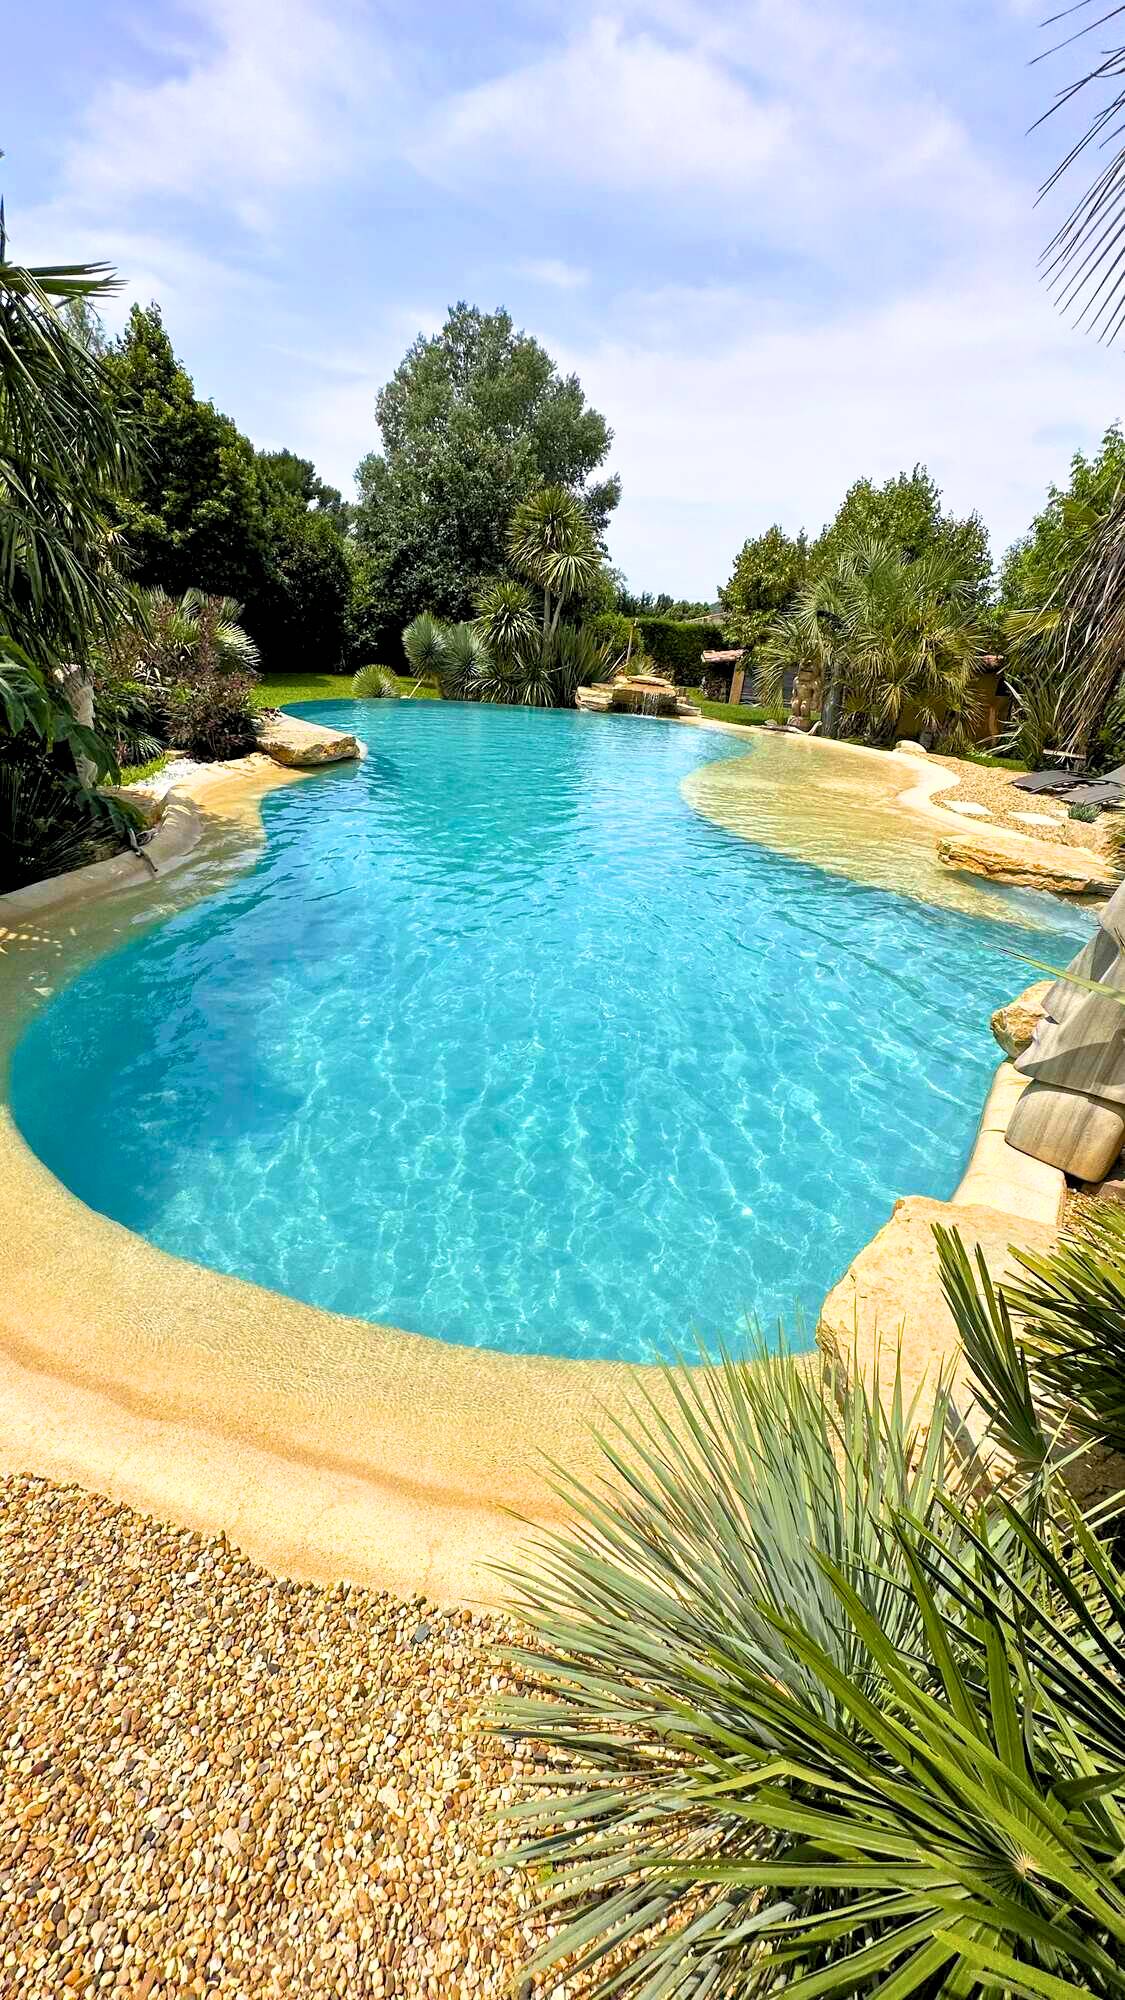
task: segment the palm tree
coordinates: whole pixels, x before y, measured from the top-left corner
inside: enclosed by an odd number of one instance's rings
[[[940,550],[928,550],[912,560],[886,543],[868,538],[846,545],[828,570],[807,580],[798,591],[791,609],[769,629],[763,649],[763,691],[776,700],[783,672],[790,666],[811,665],[822,681],[822,733],[836,737],[850,716],[870,741],[887,742],[898,732],[908,709],[921,727],[957,740],[967,722],[971,683],[982,649],[968,582],[958,576]]]
[[[104,296],[117,282],[107,266],[22,267],[10,261],[0,205],[0,674],[5,688],[3,710],[9,729],[30,728],[48,743],[60,737],[103,770],[107,765],[107,748],[75,720],[65,696],[65,672],[111,631],[127,600],[126,588],[114,562],[109,500],[127,481],[132,443],[104,390],[102,362],[74,333],[64,308]]]
[[[565,605],[588,590],[601,568],[601,557],[591,523],[580,501],[563,486],[547,485],[537,490],[516,508],[510,524],[507,541],[508,558],[513,570],[530,581],[542,595],[542,645],[545,653],[558,626]]]
[[[1078,324],[1108,343],[1116,339],[1125,323],[1125,90],[1125,45],[1100,49],[1097,61],[1060,89],[1038,124],[1081,101],[1096,100],[1084,129],[1042,185],[1040,199],[1050,196],[1074,166],[1084,163],[1095,148],[1105,157],[1046,247],[1040,262],[1060,308],[1075,313]],[[1057,615],[1060,629],[1053,670],[1059,688],[1064,723],[1059,747],[1083,759],[1095,742],[1125,683],[1125,487],[1120,487],[1093,531],[1086,551],[1073,570],[1061,579],[1049,610]],[[1043,53],[1050,56],[1122,15],[1119,4],[1093,10],[1089,0],[1081,0],[1052,17],[1048,25],[1066,22],[1061,42]]]

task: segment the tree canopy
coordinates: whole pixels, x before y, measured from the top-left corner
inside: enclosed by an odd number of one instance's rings
[[[1125,480],[1125,436],[1117,423],[1107,428],[1098,451],[1089,457],[1079,450],[1072,458],[1069,484],[1064,488],[1051,484],[1046,504],[1033,521],[1027,534],[1009,549],[1001,569],[1000,600],[1004,610],[1027,611],[1047,606],[1086,557],[1096,527],[1108,514]]]
[[[462,302],[452,309],[439,335],[415,340],[375,405],[384,448],[365,457],[357,472],[360,494],[355,526],[363,573],[358,587],[373,627],[395,633],[422,608],[455,620],[468,616],[478,582],[504,568],[507,526],[516,507],[542,484],[565,487],[581,501],[596,535],[601,533],[621,491],[616,476],[594,479],[608,454],[613,435],[603,417],[588,405],[577,376],[562,376],[542,345],[516,328],[506,310],[487,314]]]
[[[298,656],[327,671],[343,663],[351,580],[343,541],[346,513],[340,494],[319,479],[311,463],[286,450],[258,452],[230,419],[196,396],[191,378],[176,357],[158,307],[134,307],[123,335],[105,354],[110,399],[146,441],[134,486],[118,503],[120,525],[137,581],[179,597],[190,588],[238,602],[267,667],[285,666]]]
[[[791,537],[776,523],[764,533],[745,542],[737,558],[731,578],[719,594],[724,611],[724,628],[732,643],[752,648],[761,643],[772,620],[786,610],[808,573],[809,554],[807,538],[803,531],[795,538]]]
[[[907,561],[936,550],[978,606],[986,604],[991,593],[992,565],[987,530],[976,512],[961,519],[943,510],[941,492],[925,466],[917,463],[910,473],[902,472],[878,485],[863,477],[852,484],[832,521],[822,531],[810,550],[814,572],[826,571],[838,561],[842,551],[862,541],[877,541],[900,552]]]

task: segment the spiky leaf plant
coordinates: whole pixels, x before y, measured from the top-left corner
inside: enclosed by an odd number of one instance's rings
[[[514,510],[507,537],[508,558],[515,571],[529,579],[543,595],[542,638],[544,647],[556,633],[564,606],[590,589],[601,568],[601,557],[590,519],[580,500],[564,486],[548,484],[535,491]]]
[[[500,576],[482,583],[475,601],[475,626],[495,666],[509,670],[531,655],[538,647],[539,635],[530,594],[522,584],[513,579]]]
[[[1014,1251],[1015,1278],[999,1289],[993,1286],[979,1253],[975,1272],[957,1235],[936,1230],[943,1286],[957,1322],[974,1377],[974,1387],[1001,1449],[1038,1486],[1053,1461],[1060,1461],[1079,1444],[1094,1444],[1125,1455],[1125,1208],[1105,1200],[1070,1225],[1048,1252]]]
[[[545,1752],[543,1790],[519,1806],[518,1860],[547,1879],[546,1908],[559,1929],[532,1969],[575,1959],[597,1973],[589,1992],[637,2000],[756,1992],[764,1931],[779,1921],[802,1923],[826,1907],[815,1870],[771,1896],[763,1868],[802,1865],[799,1818],[829,1760],[834,1794],[850,1760],[884,1764],[882,1710],[894,1703],[870,1640],[878,1631],[893,1659],[926,1659],[925,1619],[896,1523],[903,1514],[933,1529],[946,1526],[940,1496],[962,1480],[948,1396],[939,1387],[928,1427],[919,1429],[896,1380],[868,1392],[808,1359],[761,1356],[751,1363],[663,1372],[660,1390],[645,1396],[604,1444],[607,1481],[590,1491],[558,1475],[576,1526],[538,1539],[514,1587],[514,1613],[536,1636],[517,1664],[529,1693],[505,1706],[501,1726]]]
[[[488,646],[481,632],[471,622],[462,622],[446,629],[443,660],[437,671],[439,691],[443,699],[462,700],[478,698],[480,681],[488,675],[492,663]]]
[[[359,699],[398,699],[400,691],[395,677],[388,668],[377,663],[372,663],[356,671],[352,681],[352,695]]]
[[[411,668],[417,678],[416,686],[427,680],[439,681],[440,671],[445,658],[446,630],[429,612],[421,612],[409,623],[402,633],[402,645]]]
[[[515,1659],[528,1691],[504,1706],[501,1725],[530,1745],[541,1777],[516,1811],[519,1863],[537,1872],[554,1932],[528,1970],[586,1980],[583,1992],[632,2000],[751,2000],[782,1989],[788,2000],[1004,1995],[1125,1997],[1125,1579],[1073,1509],[1063,1531],[1039,1531],[1001,1497],[974,1514],[951,1494],[982,1490],[983,1462],[959,1456],[950,1401],[939,1391],[929,1429],[918,1430],[897,1389],[885,1401],[805,1361],[768,1360],[675,1374],[631,1416],[626,1440],[605,1442],[609,1482],[591,1491],[562,1479],[577,1525],[543,1539],[513,1607],[536,1636]]]
[[[551,676],[554,706],[573,707],[579,687],[594,685],[610,680],[622,666],[623,656],[610,644],[599,640],[589,627],[578,627],[562,622],[547,650],[547,663]]]

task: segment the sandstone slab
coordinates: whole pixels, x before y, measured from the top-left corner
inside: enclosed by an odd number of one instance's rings
[[[289,768],[312,768],[336,762],[358,759],[363,754],[356,736],[283,714],[260,716],[256,725],[258,748],[275,762]]]
[[[1011,1001],[993,1012],[990,1022],[991,1030],[996,1040],[1009,1058],[1016,1058],[1030,1046],[1040,1022],[1044,1019],[1044,1001],[1052,983],[1048,981],[1038,981],[1027,987]]]
[[[994,1281],[1012,1273],[1011,1245],[1045,1251],[1055,1239],[1055,1228],[978,1205],[957,1206],[913,1195],[897,1202],[890,1220],[864,1248],[825,1300],[816,1332],[820,1348],[871,1382],[878,1367],[885,1384],[893,1373],[896,1348],[900,1348],[904,1390],[910,1398],[925,1384],[932,1388],[939,1369],[951,1370],[959,1354],[958,1332],[943,1295],[933,1233],[934,1224],[957,1228],[971,1256],[980,1247]]]
[[[1108,1173],[1125,1145],[1125,1107],[1093,1095],[1033,1079],[1020,1098],[1007,1128],[1007,1144],[1086,1182],[1098,1182]]]
[[[995,835],[958,834],[941,836],[937,844],[938,859],[944,866],[980,876],[1010,886],[1034,888],[1065,896],[1110,895],[1116,885],[1108,860],[1089,849],[1066,847],[1032,838],[1015,837],[1011,844],[1001,843]]]

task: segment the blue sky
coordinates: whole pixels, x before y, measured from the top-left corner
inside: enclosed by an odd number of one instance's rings
[[[1037,280],[1036,255],[1066,203],[1033,212],[1035,188],[1076,124],[1026,132],[1076,58],[1028,67],[1045,42],[1029,0],[767,0],[745,5],[662,0],[613,7],[541,0],[481,7],[385,0],[38,0],[8,13],[1,168],[13,255],[112,258],[126,280],[123,298],[160,299],[175,345],[197,383],[260,444],[295,447],[348,492],[355,463],[377,442],[373,397],[417,331],[437,328],[451,300],[506,305],[581,381],[616,431],[612,460],[625,486],[610,549],[634,586],[711,597],[745,537],[774,521],[817,530],[856,475],[884,476],[924,459],[957,509],[982,511],[997,555],[1026,524],[1054,478],[1125,409],[1125,356],[1071,330]]]

